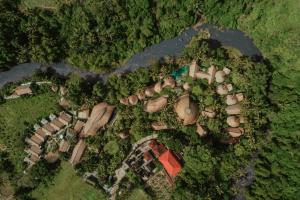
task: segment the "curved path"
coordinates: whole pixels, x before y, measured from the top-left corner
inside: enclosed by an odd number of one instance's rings
[[[230,46],[238,49],[242,54],[250,57],[261,56],[261,54],[257,47],[253,44],[252,40],[239,30],[231,29],[220,30],[215,26],[207,24],[202,24],[187,29],[178,36],[174,38],[166,40],[146,48],[141,52],[136,54],[128,60],[125,64],[111,72],[105,73],[95,73],[82,70],[64,63],[60,63],[52,64],[51,66],[59,75],[67,75],[72,72],[78,72],[82,77],[86,78],[91,77],[100,79],[105,82],[108,76],[112,74],[116,74],[133,71],[141,67],[145,67],[149,66],[151,61],[160,59],[166,56],[173,56],[177,57],[181,56],[185,47],[196,34],[201,30],[208,29],[212,39],[217,40],[224,46]],[[4,86],[6,83],[19,81],[34,74],[37,69],[46,69],[41,64],[35,63],[26,63],[15,66],[8,71],[0,72],[0,88]]]

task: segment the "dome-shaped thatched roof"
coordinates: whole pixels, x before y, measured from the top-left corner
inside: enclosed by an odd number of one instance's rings
[[[217,83],[221,83],[224,82],[225,78],[225,74],[226,75],[224,71],[217,71],[215,75],[215,79]]]
[[[164,84],[163,82],[162,88],[164,88],[170,86],[172,88],[174,88],[176,85],[176,83],[174,79],[170,76],[171,77],[168,77],[164,79]]]
[[[123,98],[119,100],[120,103],[124,105],[129,105],[129,101],[128,98]]]
[[[238,127],[240,125],[240,121],[238,117],[234,116],[228,116],[227,119],[227,124],[231,127]]]
[[[136,105],[138,102],[138,97],[135,95],[131,95],[133,96],[129,96],[128,99],[130,104],[132,105]]]
[[[190,88],[189,82],[188,84],[187,82],[183,84],[184,91],[185,90],[190,90],[191,86]]]
[[[176,105],[175,103],[175,111],[180,119],[183,120],[184,125],[193,124],[196,122],[198,114],[198,108],[196,104],[190,99],[189,94],[186,94],[178,98]]]
[[[235,96],[237,95],[227,95],[226,98],[226,104],[229,105],[233,105],[237,103],[238,101],[237,97]]]
[[[154,91],[153,87],[148,87],[145,91],[145,95],[149,97],[152,97],[154,95]]]
[[[139,100],[142,100],[146,98],[145,91],[141,91],[137,93],[137,96]]]

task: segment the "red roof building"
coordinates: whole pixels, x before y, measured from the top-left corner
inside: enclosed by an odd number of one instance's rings
[[[181,165],[175,155],[169,150],[166,150],[159,158],[159,160],[162,164],[168,173],[170,175],[174,177],[181,171]]]

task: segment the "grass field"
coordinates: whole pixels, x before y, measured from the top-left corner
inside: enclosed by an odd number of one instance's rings
[[[33,198],[40,200],[105,200],[105,195],[99,190],[98,190],[84,182],[80,177],[76,175],[74,170],[69,163],[63,161],[61,171],[57,175],[54,180],[54,184],[47,188],[44,186],[38,187],[32,194]]]
[[[32,9],[33,8],[37,8],[35,7],[39,8],[50,9],[55,9],[56,7],[56,0],[23,0],[22,3],[22,5],[28,8]]]
[[[146,193],[141,189],[134,189],[128,199],[129,200],[148,200],[150,199]]]
[[[4,146],[8,151],[10,155],[11,159],[20,171],[23,159],[22,156],[24,148],[24,137],[29,132],[25,129],[37,122],[41,118],[47,116],[51,113],[58,111],[57,102],[58,98],[55,94],[51,93],[42,94],[30,97],[24,97],[14,100],[10,100],[5,103],[0,105],[0,145]]]

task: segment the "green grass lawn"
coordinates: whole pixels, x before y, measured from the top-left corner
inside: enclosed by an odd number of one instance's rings
[[[69,163],[63,161],[61,170],[54,179],[53,185],[49,186],[48,188],[42,185],[35,190],[32,194],[33,198],[40,200],[104,200],[105,196],[103,192],[94,188],[93,186],[89,185],[83,181],[80,177],[76,175],[74,170]]]
[[[34,96],[30,97],[22,97],[18,99],[13,100],[9,100],[5,103],[0,105],[0,146],[4,146],[8,151],[11,159],[16,166],[17,170],[21,170],[22,167],[24,147],[24,138],[29,131],[25,129],[27,129],[43,117],[47,116],[51,113],[58,111],[58,103],[57,105],[58,97],[54,94],[49,92]]]
[[[149,200],[149,198],[147,194],[141,189],[134,189],[128,199],[129,200]]]

